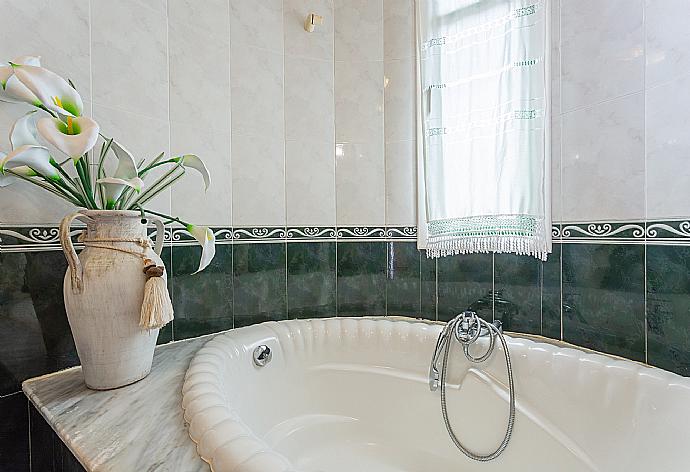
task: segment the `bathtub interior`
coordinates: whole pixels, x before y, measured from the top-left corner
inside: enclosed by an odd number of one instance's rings
[[[525,470],[552,471],[555,463],[560,471],[679,470],[678,464],[690,461],[682,441],[690,429],[683,420],[690,411],[690,388],[684,378],[626,361],[512,337],[508,338],[517,394],[517,416],[512,440],[504,454],[492,463],[475,463],[464,457],[449,440],[440,412],[440,394],[428,391],[428,369],[440,326],[421,322],[380,319],[328,319],[270,323],[232,331],[211,340],[192,362],[185,385],[185,408],[192,438],[199,443],[200,455],[210,462],[223,452],[222,442],[231,442],[231,432],[223,436],[224,411],[243,426],[244,441],[254,440],[261,448],[278,454],[284,462],[274,469],[307,472],[369,470],[381,472]],[[455,344],[449,372],[448,399],[451,420],[463,444],[476,451],[486,453],[498,446],[505,432],[508,409],[507,379],[501,346],[484,366],[471,365]],[[263,343],[273,350],[272,362],[262,368],[252,363],[252,350]],[[203,393],[215,399],[216,413],[198,421],[194,413],[204,409]],[[229,458],[224,454],[223,463],[236,462],[232,468],[213,467],[217,470],[244,470],[241,464],[252,459],[239,454]],[[215,385],[215,397],[199,386]]]

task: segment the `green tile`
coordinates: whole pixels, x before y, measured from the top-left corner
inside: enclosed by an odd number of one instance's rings
[[[648,351],[648,363],[686,376],[690,376],[690,247],[678,246],[651,246],[647,246],[647,297]]]
[[[337,308],[338,316],[364,316],[385,315],[386,303],[386,243],[380,242],[345,242],[337,244]]]
[[[168,279],[168,290],[172,300],[173,292],[173,280],[172,257],[172,246],[167,246],[163,248],[160,256],[166,268],[166,272]],[[159,335],[157,341],[157,345],[165,344],[173,340],[173,330],[174,320],[159,330]]]
[[[196,274],[192,274],[197,270],[202,249],[197,246],[175,246],[172,251],[172,297],[175,313],[173,332],[175,340],[185,339],[233,328],[233,302],[232,269],[233,245],[217,245],[215,258],[205,270]]]
[[[389,242],[387,246],[388,255],[387,262],[386,294],[387,306],[387,314],[401,316],[420,317],[420,253],[417,249],[415,242]]]
[[[287,248],[287,295],[288,317],[292,319],[303,318],[331,317],[336,316],[336,242],[315,242],[313,243],[288,243]]]
[[[564,339],[575,344],[601,351],[637,360],[645,360],[644,321],[644,245],[617,245],[565,244],[563,248],[563,326]]]
[[[554,244],[552,254],[549,254],[547,261],[542,264],[543,269],[542,306],[542,322],[541,335],[555,339],[560,339],[561,335],[561,264],[562,246],[559,244]]]
[[[493,254],[483,254],[479,253],[442,257],[438,259],[438,319],[442,321],[448,321],[456,315],[465,310],[471,310],[476,312],[483,318],[489,321],[493,319],[492,301],[493,279]]]
[[[234,327],[240,327],[272,320],[283,320],[287,318],[286,295],[286,243],[260,243],[258,244],[239,244],[234,246],[233,264],[234,302]]]
[[[494,318],[502,321],[504,330],[536,334],[541,334],[541,261],[531,256],[508,254],[494,254]]]
[[[63,282],[67,266],[64,254],[58,250],[44,252],[6,253],[0,254],[0,333],[2,333],[2,349],[0,349],[0,396],[19,391],[21,382],[29,378],[66,368],[79,364],[63,301]]]
[[[421,285],[421,317],[426,319],[433,320],[437,320],[437,286],[436,282],[437,272],[437,259],[431,259],[426,256],[426,251],[422,250],[421,253],[420,271]]]

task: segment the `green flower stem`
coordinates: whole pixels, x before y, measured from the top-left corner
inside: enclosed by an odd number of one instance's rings
[[[52,116],[54,118],[58,118],[58,116],[53,112],[47,108],[42,104],[40,105],[33,105],[40,109],[46,112]]]
[[[172,185],[178,180],[186,173],[184,171],[179,174],[165,183],[161,188],[157,189],[156,193],[148,196],[145,198],[141,199],[138,203],[138,205],[142,205],[148,202],[149,201],[166,188]]]
[[[143,212],[164,218],[168,220],[166,224],[170,222],[176,222],[186,227],[190,224],[183,221],[177,217],[175,217],[168,215],[139,207]]]
[[[51,164],[55,167],[62,176],[62,180],[59,181],[62,187],[63,187],[71,194],[79,200],[80,204],[88,208],[85,197],[80,193],[79,188],[74,182],[69,174],[62,168],[62,164],[59,164],[53,160],[51,160]],[[71,185],[67,185],[68,182]]]
[[[105,172],[103,168],[105,159],[114,139],[112,138],[106,138],[102,135],[101,135],[105,141],[102,145],[99,157],[99,161],[96,176],[96,180],[100,179],[105,177]],[[106,205],[104,190],[102,185],[98,185],[98,192],[102,206]]]
[[[163,156],[162,152],[150,165],[140,171],[139,172],[139,177],[142,177],[151,170],[155,168],[166,164],[173,163],[177,163],[178,157],[173,158],[162,161],[159,162],[159,159]]]
[[[36,180],[30,178],[20,174],[14,172],[10,169],[7,169],[6,172],[20,179],[30,183],[39,187],[54,194],[59,197],[77,206],[82,206],[82,203],[78,201],[63,191],[50,186],[43,182]]]
[[[76,190],[72,188],[65,183],[64,179],[59,180],[55,183],[70,194],[78,201],[80,206],[88,207],[86,201],[82,195]]]
[[[141,194],[134,200],[131,205],[127,205],[128,208],[131,208],[142,202],[144,198],[150,195],[153,197],[157,195],[161,191],[166,187],[157,188],[179,168],[181,168],[179,164],[158,179],[154,184]],[[183,172],[185,170],[182,167]]]
[[[160,161],[164,156],[166,152],[162,152],[152,159],[149,165],[153,165]],[[146,160],[144,157],[137,165],[138,170],[140,168],[145,164]]]
[[[77,161],[75,166],[77,170],[80,179],[80,183],[85,193],[86,198],[92,209],[98,209],[98,206],[95,201],[89,179],[87,176],[87,172],[88,172],[85,168],[86,164],[83,158]]]

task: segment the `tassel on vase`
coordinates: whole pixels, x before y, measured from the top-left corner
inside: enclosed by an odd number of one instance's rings
[[[148,258],[145,262],[144,274],[145,272],[147,279],[144,290],[144,296],[141,309],[140,326],[146,329],[154,329],[163,327],[168,323],[173,320],[173,308],[165,279],[162,277],[165,272],[164,266],[158,266]]]

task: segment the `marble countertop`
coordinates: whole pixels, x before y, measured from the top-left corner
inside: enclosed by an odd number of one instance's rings
[[[130,472],[134,471],[209,472],[209,466],[198,457],[195,445],[188,435],[181,406],[181,391],[185,373],[193,355],[214,335],[162,345],[156,349],[151,375],[139,382],[116,390],[104,391],[89,390],[84,384],[81,366],[25,381],[22,386],[25,393],[62,440],[88,471]]]

